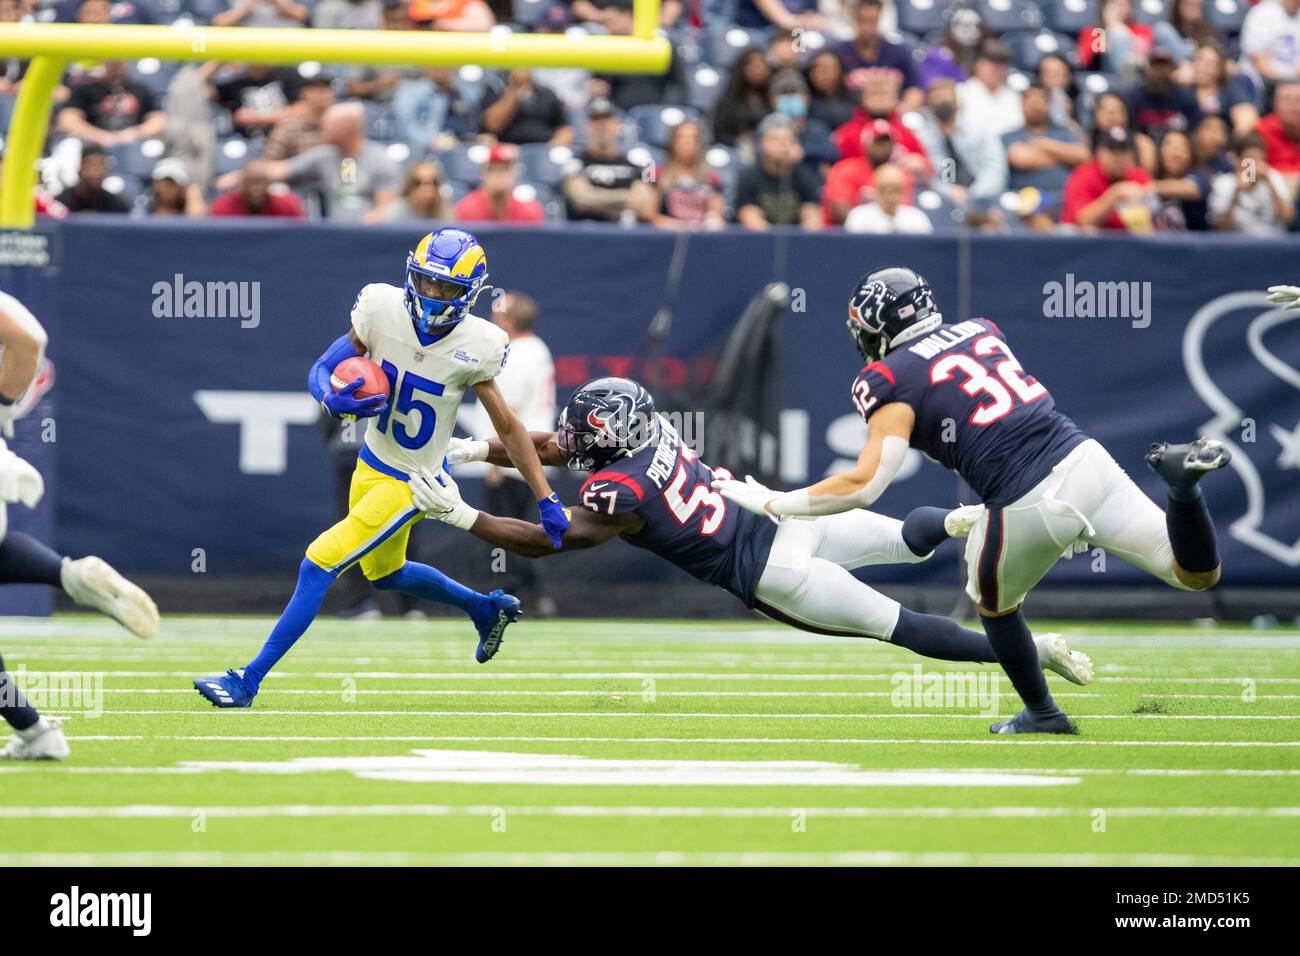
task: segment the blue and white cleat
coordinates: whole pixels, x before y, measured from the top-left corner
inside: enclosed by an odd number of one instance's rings
[[[990,732],[997,735],[1012,734],[1035,734],[1040,733],[1072,735],[1077,733],[1077,729],[1064,713],[1050,718],[1041,718],[1033,716],[1027,710],[1023,710],[1011,718],[990,725]]]
[[[249,708],[257,691],[249,691],[243,677],[242,671],[231,669],[224,676],[200,678],[193,680],[193,685],[202,697],[218,708]]]
[[[502,589],[496,589],[488,595],[492,605],[481,615],[473,618],[479,637],[476,659],[479,663],[486,663],[497,653],[503,640],[503,634],[508,625],[515,622],[521,613],[521,603],[516,597],[506,594]]]

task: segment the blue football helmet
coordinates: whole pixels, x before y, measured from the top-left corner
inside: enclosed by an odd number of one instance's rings
[[[408,256],[404,284],[406,306],[417,329],[424,333],[445,330],[463,319],[473,306],[488,277],[486,254],[474,235],[457,228],[445,227],[424,237]]]
[[[659,438],[659,423],[653,398],[645,388],[633,380],[616,377],[607,377],[588,382],[573,393],[560,415],[556,437],[557,445],[568,457],[569,470],[588,471],[598,469],[616,459],[630,457]]]

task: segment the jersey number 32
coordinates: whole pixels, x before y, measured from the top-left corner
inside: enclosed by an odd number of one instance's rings
[[[987,357],[999,353],[1004,356],[991,370],[971,355],[960,353],[950,354],[936,361],[930,368],[930,382],[934,384],[950,381],[957,372],[963,373],[965,379],[960,386],[969,396],[983,395],[988,399],[974,410],[969,419],[972,425],[984,427],[1004,417],[1019,405],[1026,405],[1048,395],[1047,389],[1031,376],[1026,376],[1021,365],[1004,341],[991,334],[977,338],[970,348],[975,355]]]

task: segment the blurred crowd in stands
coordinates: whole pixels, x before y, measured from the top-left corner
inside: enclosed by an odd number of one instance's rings
[[[273,216],[365,222],[589,220],[672,229],[791,226],[873,233],[922,233],[960,225],[991,231],[1222,231],[1269,237],[1296,231],[1300,159],[1300,0],[824,0],[663,0],[661,25],[675,52],[666,76],[600,74],[578,69],[389,68],[307,63],[298,66],[140,61],[72,65],[59,92],[35,201],[40,215]],[[632,0],[0,0],[0,31],[20,21],[338,29],[548,32],[571,37],[632,32]],[[0,60],[0,129],[6,125],[28,64]]]

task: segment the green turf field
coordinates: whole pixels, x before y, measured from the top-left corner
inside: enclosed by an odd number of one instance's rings
[[[168,618],[158,641],[143,645],[101,619],[63,617],[0,626],[0,649],[11,672],[89,671],[79,699],[66,684],[61,702],[74,755],[64,764],[0,765],[0,864],[645,864],[1300,864],[1300,631],[1112,623],[1060,628],[1098,664],[1098,680],[1082,689],[1051,676],[1052,689],[1079,724],[1078,737],[993,738],[980,711],[1018,709],[1016,698],[998,670],[927,662],[919,683],[912,667],[922,659],[874,642],[807,636],[757,622],[565,621],[517,625],[495,662],[477,666],[466,626],[449,623],[319,621],[266,683],[252,711],[217,711],[196,696],[189,679],[247,661],[270,626],[266,619]],[[102,674],[102,716],[94,712],[96,674]],[[960,677],[935,688],[945,668]]]

